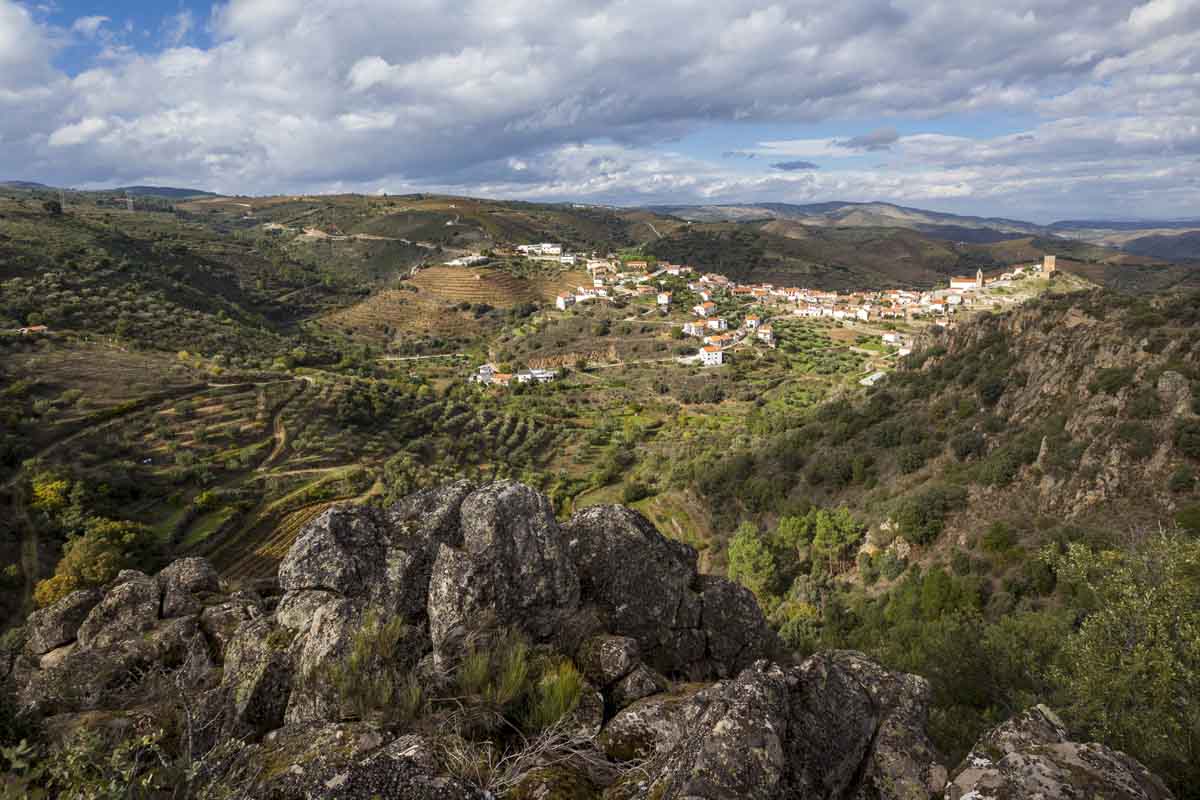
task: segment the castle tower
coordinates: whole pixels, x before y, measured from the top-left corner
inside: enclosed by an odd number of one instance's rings
[[[981,267],[977,271],[976,277],[975,279],[977,288],[980,289],[984,288],[984,277],[983,272]]]
[[[1048,275],[1054,273],[1056,270],[1056,255],[1044,255],[1043,266],[1043,272]]]

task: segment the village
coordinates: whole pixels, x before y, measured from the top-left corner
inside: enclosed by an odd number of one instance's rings
[[[1014,283],[1035,276],[1048,277],[1056,271],[1056,257],[1048,254],[1041,262],[1017,266],[993,276],[986,276],[981,268],[973,275],[951,277],[946,287],[924,290],[895,288],[875,291],[832,292],[800,287],[782,287],[767,283],[742,284],[716,273],[700,273],[691,266],[610,255],[602,258],[566,252],[561,244],[545,243],[516,246],[514,254],[533,260],[553,262],[564,267],[584,266],[592,282],[555,297],[555,309],[562,313],[587,303],[629,301],[647,306],[640,314],[677,321],[683,337],[696,340],[696,352],[676,358],[678,364],[722,367],[733,349],[749,345],[773,349],[778,341],[772,321],[786,316],[829,321],[834,323],[875,327],[887,352],[901,358],[911,352],[913,327],[923,325],[953,326],[958,316],[1012,302],[1005,294]],[[470,380],[484,385],[507,386],[513,383],[547,383],[561,376],[559,371],[532,368],[505,373],[489,362],[480,366]],[[873,370],[858,382],[869,387],[886,376],[883,370]],[[482,255],[456,259],[451,265],[466,266],[481,263]]]

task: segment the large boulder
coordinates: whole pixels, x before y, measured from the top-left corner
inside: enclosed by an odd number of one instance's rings
[[[615,716],[600,738],[610,756],[650,757],[644,768],[610,789],[607,797],[622,800],[650,796],[665,800],[689,798],[757,798],[767,800],[801,797],[821,800],[928,800],[941,790],[945,777],[923,730],[930,690],[921,679],[885,671],[856,653],[820,653],[794,668],[763,661],[757,662],[732,679],[717,683],[672,706],[665,705],[663,694],[633,704]],[[654,723],[637,724],[639,716]]]
[[[486,485],[464,498],[460,511],[462,538],[461,548],[441,543],[430,580],[427,607],[430,633],[435,652],[440,655],[469,628],[485,621],[498,626],[517,625],[536,640],[547,640],[557,634],[564,620],[579,606],[579,582],[549,500],[543,495],[519,483],[503,482]]]
[[[955,772],[944,794],[945,800],[1003,800],[1009,798],[1079,798],[1086,800],[1169,800],[1174,796],[1161,781],[1132,757],[1099,744],[1081,744],[1069,741],[1063,724],[1050,709],[1039,705],[1005,722],[982,737]]]
[[[221,689],[228,707],[224,734],[241,738],[257,738],[283,725],[293,680],[293,659],[289,650],[292,634],[290,630],[272,625],[268,619],[261,617],[243,623],[226,647]]]
[[[632,637],[638,641],[644,659],[659,670],[678,673],[704,658],[705,639],[700,631],[701,601],[691,587],[697,573],[695,551],[687,545],[662,536],[646,518],[635,511],[621,506],[595,506],[576,513],[563,529],[571,557],[578,572],[583,600],[597,607],[609,633]]]
[[[746,665],[760,658],[776,655],[783,649],[777,637],[767,622],[753,594],[743,586],[716,576],[700,575],[695,583],[701,594],[702,607],[700,625],[706,641],[706,658],[710,671],[719,676],[727,676],[735,674]]]
[[[201,613],[204,607],[203,599],[220,591],[219,575],[207,560],[199,557],[192,557],[177,560],[159,572],[157,580],[161,593],[161,607],[160,614],[163,619]]]
[[[778,650],[777,641],[750,592],[721,578],[697,574],[697,553],[690,546],[663,536],[642,514],[621,506],[595,506],[580,511],[562,528],[580,579],[582,601],[596,609],[607,631],[637,640],[644,660],[660,672],[694,678],[725,677]]]
[[[35,611],[29,615],[26,626],[28,632],[24,650],[31,656],[39,656],[75,641],[79,628],[90,612],[103,597],[99,591],[92,589],[74,591],[48,607]]]
[[[123,571],[118,579],[118,583],[107,591],[102,599],[88,614],[78,631],[78,641],[81,649],[103,648],[133,639],[153,627],[159,618],[160,596],[157,581],[139,572]]]
[[[462,541],[459,508],[474,487],[469,482],[461,481],[416,493],[384,511],[365,506],[335,507],[323,513],[301,531],[279,568],[279,583],[286,593],[282,603],[287,605],[292,615],[285,624],[298,628],[306,627],[304,614],[297,614],[297,595],[307,598],[306,611],[313,613],[322,602],[312,602],[316,596],[350,598],[377,607],[388,615],[400,615],[414,624],[424,620],[430,576],[440,544],[456,545]]]

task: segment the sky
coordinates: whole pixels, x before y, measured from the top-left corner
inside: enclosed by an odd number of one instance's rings
[[[800,0],[773,3],[748,0],[231,0],[223,3],[171,0],[0,0],[0,177],[84,188],[137,184],[184,186],[226,193],[441,192],[500,198],[615,204],[885,201],[945,211],[1029,219],[1200,217],[1200,0]]]

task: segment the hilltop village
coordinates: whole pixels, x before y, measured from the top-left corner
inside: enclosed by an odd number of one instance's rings
[[[560,243],[521,244],[511,251],[494,254],[553,263],[565,268],[585,267],[591,283],[557,295],[554,308],[561,313],[587,303],[623,301],[634,303],[636,319],[654,318],[676,323],[679,337],[696,341],[696,352],[676,358],[678,364],[720,368],[735,350],[751,347],[774,348],[778,342],[773,322],[781,318],[824,320],[847,327],[854,326],[878,336],[885,352],[902,358],[910,353],[914,333],[921,326],[953,327],[957,316],[1013,302],[1011,291],[1015,283],[1033,277],[1050,277],[1056,270],[1056,256],[1046,255],[1042,262],[1017,266],[990,277],[980,269],[973,275],[951,277],[946,287],[925,290],[899,289],[845,292],[825,291],[796,286],[784,287],[768,283],[742,284],[716,273],[702,273],[687,265],[610,255],[604,257],[567,252]],[[555,380],[562,373],[547,369],[502,370],[496,364],[484,363],[470,379],[484,385],[507,386],[513,383],[545,383]],[[489,256],[471,254],[446,263],[450,266],[475,266],[491,260]],[[874,369],[859,382],[871,386],[887,373]]]

